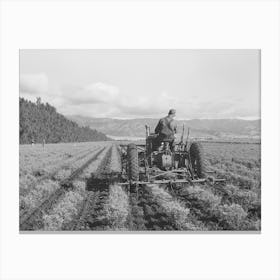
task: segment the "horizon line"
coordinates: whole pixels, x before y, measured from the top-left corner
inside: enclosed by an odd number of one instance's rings
[[[261,117],[229,117],[227,118],[175,118],[175,120],[180,121],[199,120],[249,120],[247,121],[261,120]],[[74,116],[87,118],[98,119],[108,119],[123,120],[127,120],[144,119],[157,119],[162,117],[126,117],[128,118],[120,117],[95,117],[77,114],[72,114],[74,115],[64,115],[67,116]]]

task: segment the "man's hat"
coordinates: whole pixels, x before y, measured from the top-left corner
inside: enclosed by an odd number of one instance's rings
[[[176,114],[176,110],[174,109],[170,109],[168,115],[175,115]]]

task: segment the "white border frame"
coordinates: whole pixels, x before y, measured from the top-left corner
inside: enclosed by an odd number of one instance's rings
[[[5,279],[208,279],[280,279],[279,265],[280,261],[279,240],[280,206],[279,181],[279,127],[279,2],[266,0],[262,1],[156,1],[132,2],[48,1],[21,1],[1,1],[1,160],[1,185],[0,278]],[[258,235],[245,234],[229,235],[214,234],[208,235],[137,235],[104,235],[100,234],[88,235],[20,235],[18,229],[18,56],[18,50],[25,48],[186,48],[190,49],[203,48],[253,48],[262,50],[262,233]]]

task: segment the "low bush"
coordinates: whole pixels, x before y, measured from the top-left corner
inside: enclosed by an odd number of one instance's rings
[[[20,205],[20,214],[24,211],[28,211],[36,207],[43,201],[53,192],[60,187],[58,183],[54,181],[50,180],[46,180],[37,185],[35,184],[32,189],[28,191],[29,192],[25,195],[20,195],[19,203]]]
[[[247,216],[247,214],[241,206],[237,204],[233,204],[231,205],[219,205],[213,212],[213,214],[216,218],[218,220],[219,226],[225,230],[242,230],[244,227],[245,220]]]
[[[210,191],[211,190],[206,190],[203,188],[199,186],[187,186],[182,190],[181,195],[185,198],[186,204],[190,208],[195,207],[202,210],[208,209],[213,209],[219,205],[221,201],[221,197],[217,196]]]
[[[150,188],[155,200],[163,207],[166,213],[173,222],[177,230],[196,230],[197,228],[193,225],[191,224],[189,219],[188,218],[189,213],[189,209],[184,207],[180,202],[176,200],[167,192],[161,188],[157,185],[153,185],[151,184],[146,186]]]
[[[106,204],[104,207],[105,215],[107,216],[108,222],[110,229],[115,230],[125,230],[126,228],[127,221],[129,212],[129,200],[127,194],[125,193],[120,185],[111,185],[110,188],[109,196]]]

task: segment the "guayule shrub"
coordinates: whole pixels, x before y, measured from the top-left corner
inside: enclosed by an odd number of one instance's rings
[[[68,169],[63,169],[59,170],[54,176],[53,179],[60,181],[61,181],[67,178],[72,174],[72,170]]]
[[[46,180],[37,185],[36,185],[25,195],[20,195],[20,211],[26,211],[36,207],[53,192],[60,187],[58,183],[54,181],[50,180]]]
[[[121,160],[119,152],[116,146],[117,145],[113,145],[112,147],[110,163],[110,171],[114,173],[115,172],[119,173],[120,171],[121,173]]]
[[[193,230],[197,228],[189,222],[191,221],[188,218],[189,213],[189,209],[184,207],[180,202],[176,200],[167,192],[161,188],[157,185],[150,184],[146,186],[149,187],[153,195],[155,200],[163,207],[166,213],[169,217],[174,223],[177,229],[186,230]]]
[[[138,201],[135,195],[134,194],[130,194],[130,203],[129,207],[130,209],[128,217],[128,225],[129,229],[134,230],[146,230],[146,226],[145,225],[146,221],[145,220],[143,207],[142,207],[138,205]]]
[[[63,229],[63,225],[69,223],[78,213],[77,205],[83,200],[83,196],[77,192],[73,191],[68,191],[65,195],[62,200],[59,201],[59,202],[52,210],[49,214],[43,216],[44,230],[61,230]]]
[[[222,186],[226,199],[229,203],[233,203],[242,205],[242,206],[246,211],[252,205],[258,201],[258,195],[254,192],[250,190],[241,190],[237,187],[232,185],[225,185],[227,186]]]
[[[188,187],[187,187],[182,191],[182,195],[186,198],[186,204],[195,205],[195,207],[199,208],[200,209],[213,209],[219,205],[221,201],[221,197],[219,197],[214,194],[209,190],[206,190],[199,186],[190,186]]]
[[[129,212],[129,200],[127,195],[123,190],[121,186],[117,185],[111,185],[108,200],[105,206],[104,205],[105,214],[107,218],[110,228],[114,230],[124,230],[126,225]]]
[[[215,217],[216,217],[223,229],[229,230],[233,230],[242,229],[244,223],[247,216],[247,214],[241,206],[237,204],[233,204],[231,205],[219,205],[215,211],[214,212]]]
[[[27,194],[30,189],[31,188],[36,184],[37,180],[34,176],[30,174],[26,174],[26,175],[20,177],[20,183],[19,181],[20,189],[20,196],[23,196]]]

